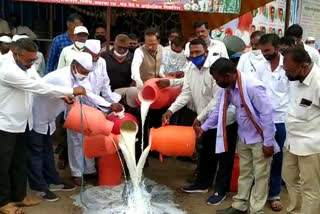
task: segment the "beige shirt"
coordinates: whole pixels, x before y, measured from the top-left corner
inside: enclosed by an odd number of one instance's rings
[[[285,146],[290,152],[297,155],[304,156],[320,153],[320,68],[314,64],[312,69],[308,75],[302,83],[297,81],[292,84],[290,90],[292,90],[292,93],[290,93],[290,102],[288,112],[288,116],[286,124],[287,133],[287,137]]]
[[[18,34],[19,35],[27,35],[29,38],[33,40],[37,39],[37,36],[36,35],[29,27],[25,26],[19,26],[17,27],[16,27],[11,30],[11,34],[14,35]]]
[[[0,34],[10,34],[10,29],[7,21],[6,21],[2,19],[0,19]]]

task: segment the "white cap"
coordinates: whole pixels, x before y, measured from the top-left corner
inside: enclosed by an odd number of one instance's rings
[[[10,37],[8,36],[1,36],[0,38],[0,42],[7,43],[11,43],[12,41]]]
[[[100,53],[101,49],[101,44],[100,40],[90,39],[88,40],[86,40],[85,45],[85,47],[89,49],[89,50],[95,54],[96,54]]]
[[[12,42],[15,42],[21,39],[26,38],[30,38],[26,35],[14,35],[12,39]]]
[[[90,72],[93,66],[92,61],[92,56],[88,53],[82,52],[77,53],[74,57],[74,61],[75,60],[80,64],[86,69]]]
[[[306,41],[315,41],[315,38],[313,37],[307,37]]]
[[[84,26],[77,26],[76,28],[75,26],[74,33],[74,34],[85,33],[89,35],[88,29]]]

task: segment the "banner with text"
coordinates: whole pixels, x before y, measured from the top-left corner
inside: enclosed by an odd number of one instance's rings
[[[68,4],[87,5],[96,6],[119,7],[129,8],[146,9],[168,10],[177,11],[191,11],[195,12],[218,13],[223,13],[238,14],[240,11],[241,0],[16,0],[19,1],[37,2],[52,3]]]

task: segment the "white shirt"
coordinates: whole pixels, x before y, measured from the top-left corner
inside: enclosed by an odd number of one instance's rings
[[[256,66],[257,64],[262,62],[262,63],[266,61],[262,53],[260,51],[260,54],[256,56],[252,51],[249,51],[249,52],[242,54],[239,60],[237,67],[237,69],[241,72],[246,74],[257,78],[257,72]]]
[[[0,130],[13,133],[24,133],[28,122],[30,131],[33,126],[32,110],[33,102],[33,93],[51,95],[51,97],[57,97],[61,98],[67,96],[73,95],[73,89],[64,87],[57,86],[43,82],[36,71],[33,66],[28,71],[24,71],[17,66],[13,59],[6,62],[0,69]]]
[[[34,102],[38,104],[33,106],[34,130],[35,131],[41,134],[48,134],[48,128],[50,128],[50,136],[54,133],[56,129],[55,120],[58,115],[65,110],[66,106],[62,100],[52,97],[46,97],[39,95],[34,97]],[[98,106],[109,107],[110,103],[98,95],[94,94],[90,83],[88,77],[82,81],[77,81],[71,73],[71,69],[70,65],[65,67],[57,70],[50,73],[43,77],[43,81],[49,83],[56,85],[70,87],[76,87],[81,86],[86,89],[87,95],[83,97],[83,102],[87,105],[98,107]]]
[[[188,63],[185,74],[184,79],[182,91],[176,99],[174,103],[170,106],[169,110],[173,113],[177,112],[179,110],[190,102],[193,107],[194,105],[194,110],[198,115],[197,119],[202,122],[203,122],[207,119],[214,107],[217,102],[218,97],[221,88],[218,86],[213,78],[210,74],[209,70],[211,65],[220,57],[218,56],[212,56],[207,58],[203,66],[200,70],[191,62]],[[228,124],[234,123],[235,119],[235,111],[228,113]]]
[[[57,69],[63,68],[63,67],[71,65],[72,61],[73,61],[76,54],[80,52],[82,52],[82,50],[77,49],[74,44],[71,45],[64,48],[63,49],[60,55],[58,64]]]
[[[292,153],[297,155],[304,156],[320,153],[320,93],[320,68],[314,64],[312,69],[308,75],[302,83],[298,81],[294,82],[291,89],[295,92],[291,94],[289,107],[288,110],[288,116],[286,124],[287,133],[285,147]]]
[[[212,40],[210,37],[210,45],[208,46],[209,56],[217,56],[227,58],[229,58],[228,53],[226,47],[223,42],[216,40]],[[188,42],[185,47],[185,53],[186,57],[189,57],[190,55],[190,50],[189,48],[190,42]]]
[[[136,83],[137,88],[142,88],[143,86],[143,81],[141,80],[140,71],[140,67],[143,62],[144,56],[144,54],[141,48],[137,48],[134,53],[134,54],[131,66],[131,77]],[[162,52],[163,52],[163,48],[159,43],[160,48],[162,48]]]
[[[312,62],[314,62],[319,68],[320,66],[320,55],[318,51],[316,49],[305,44],[304,43],[304,48],[308,53],[311,58]]]
[[[91,85],[92,91],[93,93],[97,95],[101,95],[104,99],[110,103],[117,103],[120,101],[121,97],[119,94],[112,92],[110,85],[110,80],[107,71],[106,62],[101,56],[95,64],[94,62],[94,66],[92,70],[89,74],[88,79]]]
[[[280,53],[280,59],[278,67],[272,72],[270,62],[268,61],[258,63],[256,67],[257,71],[257,78],[262,81],[265,85],[267,89],[267,94],[269,95],[273,110],[274,123],[284,123],[287,113],[289,102],[289,81],[287,77],[283,68],[283,57]]]
[[[165,47],[164,49],[163,47],[163,53],[162,62],[161,64],[159,76],[162,77],[166,77],[166,74],[171,73],[169,72],[183,71],[184,67],[186,66],[187,62],[186,56],[185,56],[183,51],[180,53],[173,52],[170,46],[168,47],[170,48]]]
[[[44,75],[45,71],[45,60],[43,54],[41,52],[37,52],[37,58],[35,62],[34,61],[34,65],[36,69],[36,70],[41,77]]]

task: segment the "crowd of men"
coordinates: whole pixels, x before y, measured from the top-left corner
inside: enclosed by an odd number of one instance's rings
[[[26,197],[27,181],[31,189],[36,191],[38,196],[47,201],[55,201],[59,199],[54,191],[73,191],[77,185],[82,185],[82,172],[87,176],[94,176],[96,172],[95,160],[86,158],[83,164],[81,134],[67,129],[65,133],[65,138],[56,151],[60,154],[58,167],[64,169],[69,162],[73,184],[64,183],[57,172],[52,144],[53,135],[56,130],[56,120],[64,121],[73,102],[80,99],[86,104],[105,112],[120,112],[123,108],[135,115],[139,116],[139,107],[136,101],[138,93],[143,87],[144,82],[152,78],[167,77],[156,81],[159,88],[182,86],[182,91],[171,106],[158,110],[149,110],[146,129],[168,123],[192,126],[197,134],[199,147],[196,175],[191,185],[181,188],[186,193],[207,193],[214,183],[214,193],[207,200],[208,205],[219,205],[224,201],[229,191],[235,154],[236,150],[240,160],[240,175],[238,181],[238,192],[233,198],[233,202],[231,208],[216,211],[222,214],[240,214],[244,213],[261,214],[267,202],[274,211],[281,211],[283,207],[280,198],[281,187],[283,178],[289,195],[289,205],[286,209],[289,214],[317,214],[320,209],[320,141],[318,133],[320,118],[320,57],[318,51],[302,41],[303,29],[298,25],[292,25],[287,29],[284,37],[280,38],[275,34],[265,34],[259,31],[253,32],[250,39],[251,50],[243,54],[237,64],[230,60],[226,46],[220,41],[211,39],[209,35],[209,24],[201,19],[193,24],[196,37],[185,44],[181,31],[173,29],[168,36],[168,46],[164,47],[160,44],[160,35],[157,29],[149,28],[144,32],[144,44],[139,47],[139,39],[134,35],[120,34],[116,36],[113,47],[107,49],[105,25],[101,24],[95,27],[93,39],[89,39],[89,31],[83,24],[82,16],[72,13],[67,20],[67,31],[53,39],[45,71],[41,73],[37,66],[41,63],[44,68],[44,62],[37,63],[41,55],[36,45],[27,34],[0,37],[0,161],[3,165],[0,169],[0,213],[11,214],[24,214],[23,206],[32,206],[40,203],[40,199]]]

